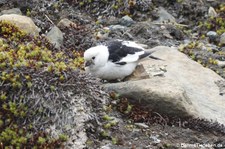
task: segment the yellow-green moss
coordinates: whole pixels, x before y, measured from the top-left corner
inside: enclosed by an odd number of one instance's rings
[[[59,147],[63,142],[67,140],[67,136],[63,134],[57,139],[57,138],[51,140],[45,132],[35,132],[31,124],[27,124],[22,127],[22,124],[16,122],[20,119],[26,119],[28,115],[27,114],[28,108],[22,101],[27,98],[22,90],[28,91],[35,86],[34,76],[39,72],[45,72],[55,77],[54,79],[61,81],[65,81],[64,72],[68,70],[73,70],[82,68],[83,60],[80,53],[75,51],[68,54],[64,51],[55,50],[53,46],[43,37],[38,36],[34,37],[27,34],[20,30],[15,26],[6,21],[0,21],[0,85],[1,90],[0,93],[0,146],[4,148],[28,148],[37,146],[43,148],[52,148]],[[13,96],[14,93],[21,93],[16,96]],[[33,111],[34,116],[36,113],[38,111]],[[53,92],[56,89],[50,88]],[[6,91],[5,86],[9,86]],[[41,109],[37,110],[41,112]]]

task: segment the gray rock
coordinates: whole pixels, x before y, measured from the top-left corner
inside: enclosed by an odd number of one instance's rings
[[[187,96],[190,100],[194,109],[198,112],[192,116],[196,117],[205,118],[209,120],[213,120],[225,124],[225,118],[224,120],[225,114],[224,110],[225,104],[225,97],[220,95],[220,91],[218,87],[215,82],[219,80],[225,80],[213,71],[209,69],[204,67],[198,63],[190,59],[185,55],[177,50],[176,48],[172,48],[166,47],[160,46],[162,47],[157,47],[152,50],[157,51],[153,55],[160,58],[165,61],[153,61],[155,60],[144,61],[143,64],[146,69],[148,65],[161,64],[167,65],[166,69],[165,78],[175,81],[180,84],[180,87],[184,89]]]
[[[158,23],[169,22],[167,21],[172,22],[176,22],[176,19],[169,13],[164,9],[166,8],[160,7],[159,7],[157,12],[159,17],[158,20],[155,21]]]
[[[7,0],[0,0],[0,4],[4,4],[7,3]]]
[[[22,15],[22,13],[19,8],[11,8],[13,9],[3,10],[1,11],[1,15],[4,14],[15,14]]]
[[[145,129],[149,128],[149,126],[143,123],[135,123],[135,125],[141,128],[145,128]]]
[[[123,17],[119,20],[119,22],[121,25],[129,27],[130,26],[136,22],[132,19],[132,18],[127,15]]]
[[[128,28],[127,27],[120,25],[110,25],[109,28],[111,31],[124,31]]]
[[[162,140],[158,139],[159,135],[152,135],[151,134],[150,139],[152,139],[153,143],[156,144],[160,143],[161,141]]]
[[[220,44],[224,45],[223,44],[225,45],[225,33],[223,33],[220,37]]]
[[[206,33],[207,37],[214,37],[214,38],[218,36],[218,34],[214,31],[209,31],[208,33],[207,31],[207,35]]]
[[[1,11],[1,14],[15,14],[22,15],[22,13],[20,9],[18,8],[14,8],[10,9]]]
[[[26,16],[15,14],[5,14],[0,16],[0,20],[6,20],[14,24],[22,30],[27,33],[33,35],[39,35],[39,30],[40,30],[34,23],[31,18],[30,18]]]
[[[209,7],[208,12],[208,16],[211,17],[216,17],[218,15],[214,8],[213,7]]]
[[[206,35],[209,39],[209,42],[211,42],[215,43],[219,41],[219,38],[218,34],[214,31],[210,31],[209,32],[208,31]]]
[[[147,73],[151,74],[149,73],[153,70],[148,68],[165,66],[164,70],[166,70],[163,77],[156,77],[149,75],[151,79],[146,79],[134,81],[129,81],[110,84],[105,84],[104,87],[109,90],[117,91],[121,96],[127,97],[132,103],[138,102],[143,105],[160,113],[184,117],[188,116],[192,116],[195,118],[202,118],[210,120],[217,121],[220,123],[225,124],[225,109],[224,111],[225,103],[225,99],[216,83],[219,79],[220,80],[224,81],[224,79],[211,70],[190,59],[184,54],[180,52],[175,48],[172,48],[161,46],[150,49],[154,51],[153,56],[163,59],[162,61],[150,59],[142,62],[141,63],[144,67]]]
[[[109,35],[110,29],[106,27],[102,28],[104,29],[99,29],[101,30],[97,32],[95,36],[97,40],[98,39],[107,39]]]
[[[191,101],[188,99],[184,89],[180,87],[180,85],[174,81],[169,79],[158,77],[154,77],[154,78],[135,81],[131,81],[116,83],[108,84],[104,84],[104,88],[110,91],[114,91],[116,92],[123,97],[127,97],[130,101],[131,102],[135,104],[137,102],[147,108],[152,109],[161,113],[165,114],[169,114],[183,117],[190,116],[189,112],[193,113],[195,112],[193,109]]]
[[[47,37],[51,43],[55,45],[56,48],[60,48],[60,47],[63,43],[63,34],[60,29],[56,26],[55,26],[47,33]]]
[[[57,26],[62,28],[66,27],[70,27],[72,25],[76,26],[76,24],[70,20],[66,18],[62,19],[61,19],[57,25]]]
[[[217,60],[217,65],[222,68],[225,68],[225,61],[221,61]]]

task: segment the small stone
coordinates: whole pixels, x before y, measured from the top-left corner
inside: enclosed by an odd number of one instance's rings
[[[109,28],[111,31],[123,31],[127,29],[125,26],[119,25],[110,25]]]
[[[0,3],[1,5],[7,3],[7,0],[0,0]]]
[[[155,21],[159,23],[172,22],[176,22],[176,20],[171,14],[167,12],[165,8],[161,7],[159,7],[157,13],[159,17],[158,20]]]
[[[120,22],[121,25],[129,27],[130,26],[136,22],[132,19],[132,18],[127,15],[123,17],[122,17],[119,22]]]
[[[222,68],[225,68],[225,61],[221,61],[217,60],[217,65]]]
[[[145,128],[145,129],[149,128],[149,126],[143,123],[135,123],[135,125],[141,128]]]
[[[218,40],[218,34],[214,31],[210,31],[208,32],[207,32],[206,36],[209,37],[209,42],[217,42]]]
[[[213,7],[209,7],[208,12],[208,16],[211,17],[216,17],[218,15],[214,8]]]
[[[220,44],[225,45],[225,31],[220,37]]]
[[[69,26],[74,25],[76,26],[76,24],[68,19],[67,18],[63,18],[65,19],[60,20],[58,24],[56,25],[61,28],[67,27],[71,27]]]
[[[151,135],[150,138],[150,140],[151,138],[154,144],[158,144],[162,141],[161,140],[157,138],[160,136],[156,135]]]
[[[106,27],[96,33],[96,38],[99,39],[107,39],[109,35],[110,29]]]
[[[206,35],[208,36],[206,37],[216,37],[218,34],[214,31],[210,31],[209,32],[208,31]]]
[[[57,49],[60,48],[60,47],[63,43],[63,34],[60,29],[56,26],[55,26],[47,33],[47,37],[52,44],[54,44]]]
[[[22,15],[22,13],[20,9],[18,8],[14,8],[10,9],[1,11],[1,14],[15,14]]]

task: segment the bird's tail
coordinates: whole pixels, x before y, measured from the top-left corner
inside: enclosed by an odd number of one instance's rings
[[[163,59],[150,55],[149,58],[156,60],[160,60],[165,61]]]
[[[162,59],[154,56],[151,54],[155,52],[155,50],[151,51],[146,52],[149,54],[148,57],[155,60],[160,60],[165,61]]]

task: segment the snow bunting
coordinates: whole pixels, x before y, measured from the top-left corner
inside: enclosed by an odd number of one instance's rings
[[[143,49],[145,48],[143,48],[134,42],[130,41],[115,40],[107,43],[103,45],[99,45],[88,49],[84,52],[85,68],[86,72],[91,74],[96,77],[100,78],[104,80],[113,80],[122,79],[132,74],[140,60],[148,56],[154,59],[159,59],[150,55],[154,52],[148,52]]]

